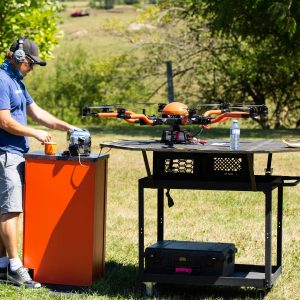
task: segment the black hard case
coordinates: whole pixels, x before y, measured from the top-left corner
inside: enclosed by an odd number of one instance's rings
[[[193,242],[189,241],[183,241],[163,240],[165,241],[160,241],[145,249],[145,272],[151,273],[168,274],[186,274],[197,275],[220,276],[228,276],[234,272],[235,254],[237,251],[234,244],[230,243]]]

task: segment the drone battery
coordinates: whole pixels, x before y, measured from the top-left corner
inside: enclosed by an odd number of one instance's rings
[[[188,131],[178,131],[164,130],[162,135],[161,142],[164,143],[172,142],[175,143],[187,143],[191,135]]]
[[[235,255],[236,251],[235,245],[231,243],[219,243],[201,242],[181,241],[163,240],[165,241],[160,241],[145,249],[145,270],[147,273],[170,274],[184,274],[195,275],[218,276],[228,276],[234,272]]]

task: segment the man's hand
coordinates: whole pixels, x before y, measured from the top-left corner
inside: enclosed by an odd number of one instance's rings
[[[41,143],[50,142],[52,138],[52,137],[47,131],[41,130],[36,130],[36,132],[34,136],[34,138],[35,138],[41,142],[43,142]]]

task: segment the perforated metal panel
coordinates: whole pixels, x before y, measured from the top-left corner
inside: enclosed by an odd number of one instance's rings
[[[246,180],[249,176],[249,161],[252,169],[252,163],[253,158],[252,156],[248,158],[247,155],[236,153],[222,153],[218,154],[198,153],[158,152],[154,152],[153,161],[153,174],[154,178],[167,179],[188,179],[195,180],[202,179],[206,180],[223,179]]]
[[[242,158],[240,157],[213,157],[213,168],[216,173],[218,171],[223,172],[240,172],[242,169]]]
[[[192,159],[165,159],[164,168],[164,172],[167,173],[186,173],[190,174],[194,173],[194,160]]]

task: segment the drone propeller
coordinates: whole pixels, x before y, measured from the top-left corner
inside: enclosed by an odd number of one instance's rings
[[[245,111],[249,112],[252,117],[257,117],[258,115],[262,115],[266,116],[268,114],[268,110],[267,106],[263,105],[251,105],[247,106],[234,106],[230,108],[237,110],[238,111]]]
[[[107,113],[112,112],[115,107],[114,105],[101,105],[97,106],[88,106],[83,108],[82,112],[82,116],[95,116],[99,113],[95,112],[92,112],[92,110],[97,109],[97,110],[101,110],[102,112]]]
[[[263,107],[267,106],[263,104],[259,105],[253,104],[248,104],[242,103],[244,104],[232,104],[234,105],[230,107],[234,108],[238,108],[243,107],[247,108],[254,107]]]
[[[200,109],[204,107],[215,107],[213,108],[219,107],[221,109],[227,109],[232,105],[228,102],[226,102],[221,100],[217,103],[207,103],[201,104],[196,106],[196,109]]]
[[[208,104],[202,104],[196,106],[198,107],[213,107],[220,106],[220,103],[210,103]]]
[[[108,108],[112,109],[115,108],[115,105],[100,105],[96,106],[89,106],[90,109],[103,109]]]
[[[230,107],[231,109],[242,110],[240,111],[245,110],[250,110],[251,108],[252,107],[244,106],[232,106]]]

